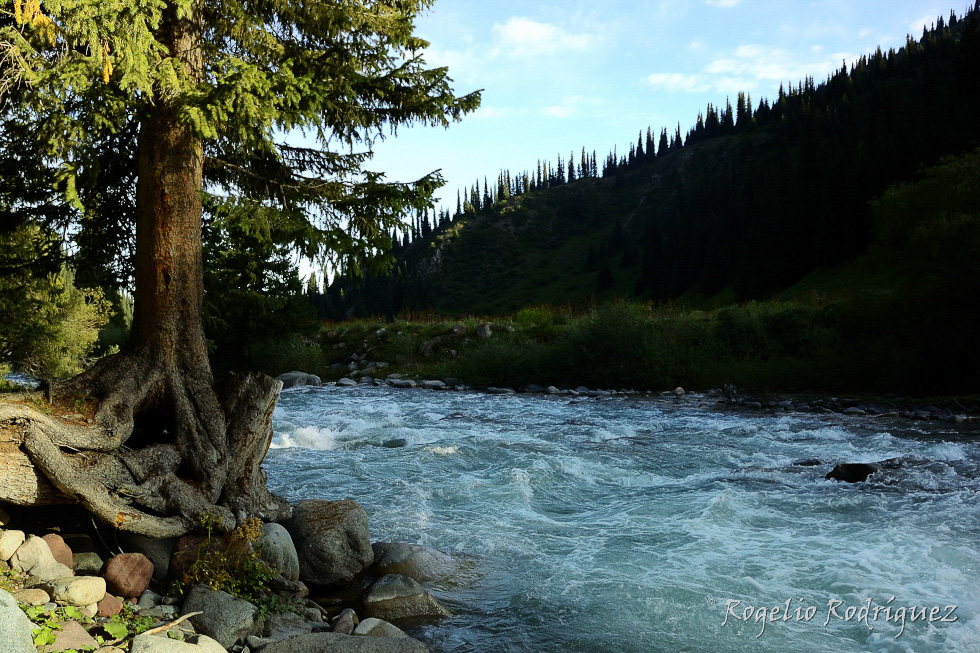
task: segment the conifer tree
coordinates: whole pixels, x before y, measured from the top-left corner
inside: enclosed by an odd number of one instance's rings
[[[455,96],[445,68],[428,68],[420,54],[429,44],[413,35],[413,21],[430,0],[377,0],[361,3],[321,0],[287,3],[185,0],[115,4],[51,0],[44,3],[15,1],[16,15],[0,27],[0,100],[8,120],[34,126],[32,147],[41,147],[62,181],[67,205],[79,208],[80,172],[94,168],[101,142],[133,128],[137,181],[135,193],[135,316],[127,348],[74,379],[51,388],[52,395],[93,396],[100,401],[93,425],[69,429],[41,415],[20,416],[22,447],[34,464],[61,492],[115,527],[159,538],[186,534],[200,511],[214,514],[224,530],[235,526],[235,513],[279,521],[288,513],[289,504],[268,492],[259,466],[272,436],[269,420],[281,384],[262,375],[244,375],[219,388],[211,374],[203,328],[202,202],[255,215],[255,229],[284,228],[303,254],[330,256],[355,273],[386,242],[388,230],[406,214],[427,208],[442,179],[436,172],[410,184],[386,183],[382,174],[367,170],[371,142],[402,124],[447,125],[479,106],[479,94]],[[71,447],[88,461],[85,468],[74,467],[60,447]],[[301,145],[281,137],[301,128],[312,140]]]

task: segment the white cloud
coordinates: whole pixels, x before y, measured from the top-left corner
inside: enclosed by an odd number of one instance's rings
[[[694,93],[703,92],[709,89],[710,85],[706,84],[704,78],[699,75],[686,75],[678,73],[655,73],[650,75],[646,78],[646,82],[655,88],[659,88],[671,92],[685,92]]]
[[[571,116],[574,112],[573,108],[566,106],[556,106],[545,107],[542,111],[543,115],[551,117],[564,118]]]
[[[501,54],[517,57],[548,55],[571,50],[587,50],[595,43],[596,37],[588,33],[572,34],[555,25],[517,16],[509,18],[505,24],[495,24],[492,28],[495,45],[494,55]]]
[[[734,7],[739,4],[740,0],[706,0],[706,4],[712,6],[716,6],[722,8],[730,8]]]
[[[669,92],[698,93],[711,90],[721,93],[733,94],[742,91],[753,93],[770,92],[775,84],[783,82],[795,83],[813,75],[817,83],[821,83],[823,75],[840,68],[842,60],[852,61],[855,57],[848,53],[825,53],[819,50],[811,50],[807,53],[794,53],[788,50],[755,44],[744,44],[735,48],[733,52],[710,61],[700,72],[687,74],[675,73],[657,73],[649,75],[645,80],[650,86]]]

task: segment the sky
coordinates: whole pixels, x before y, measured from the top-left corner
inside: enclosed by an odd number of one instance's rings
[[[517,173],[535,168],[539,159],[552,162],[595,150],[600,163],[615,145],[621,155],[650,126],[657,136],[664,126],[672,134],[678,123],[685,134],[709,102],[722,108],[729,97],[733,107],[739,90],[750,94],[754,107],[763,97],[776,98],[780,84],[794,85],[811,75],[818,85],[831,72],[877,49],[902,48],[909,33],[918,39],[924,27],[953,10],[960,16],[968,6],[966,0],[951,5],[949,0],[591,0],[538,3],[525,0],[438,0],[416,20],[416,35],[430,42],[424,58],[431,67],[447,66],[457,95],[483,88],[482,108],[447,128],[401,127],[396,135],[376,144],[368,169],[384,172],[388,181],[411,181],[438,169],[449,182],[436,195],[442,205],[455,210],[457,191],[487,177],[493,184],[502,168]]]

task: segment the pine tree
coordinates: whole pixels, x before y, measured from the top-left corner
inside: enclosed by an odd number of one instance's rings
[[[93,425],[67,434],[53,421],[39,418],[23,420],[33,434],[22,446],[41,473],[100,518],[118,528],[160,538],[184,534],[194,526],[194,516],[205,510],[218,518],[221,530],[235,526],[235,511],[275,522],[288,514],[289,504],[267,492],[260,466],[271,435],[266,422],[281,386],[270,378],[249,374],[220,389],[213,380],[202,322],[203,290],[202,205],[254,215],[256,233],[268,228],[289,230],[303,254],[324,253],[355,271],[371,259],[404,215],[427,207],[442,178],[434,173],[413,184],[386,183],[381,175],[365,170],[372,141],[387,131],[409,122],[445,126],[479,106],[479,94],[455,96],[444,68],[428,69],[419,55],[429,44],[413,35],[413,22],[428,1],[343,3],[315,0],[293,3],[254,3],[248,0],[214,4],[196,0],[125,3],[125,12],[104,3],[16,3],[17,15],[0,26],[0,45],[7,54],[0,69],[0,90],[21,89],[4,108],[9,119],[34,126],[33,146],[42,147],[64,184],[68,205],[79,205],[80,172],[95,169],[100,144],[120,133],[135,134],[135,315],[127,348],[50,392],[59,396],[95,396],[100,402]],[[89,471],[74,468],[52,442],[69,442],[90,461]],[[298,128],[317,137],[316,147],[296,147],[281,136]],[[134,429],[144,435],[128,442],[124,465],[120,449]],[[140,445],[156,444],[140,458]],[[112,480],[96,474],[115,469]]]

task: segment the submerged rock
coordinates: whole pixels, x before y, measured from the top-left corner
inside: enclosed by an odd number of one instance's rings
[[[836,480],[850,483],[863,482],[871,475],[880,469],[876,465],[864,463],[839,463],[824,477],[828,480]]]
[[[368,590],[364,598],[365,613],[370,617],[386,620],[406,618],[435,617],[449,616],[451,613],[434,598],[416,581],[408,577],[396,574],[389,574],[374,583]]]
[[[375,556],[373,571],[380,575],[399,574],[421,582],[440,580],[449,576],[455,572],[457,567],[456,561],[448,555],[435,549],[417,544],[377,542],[371,545]]]

